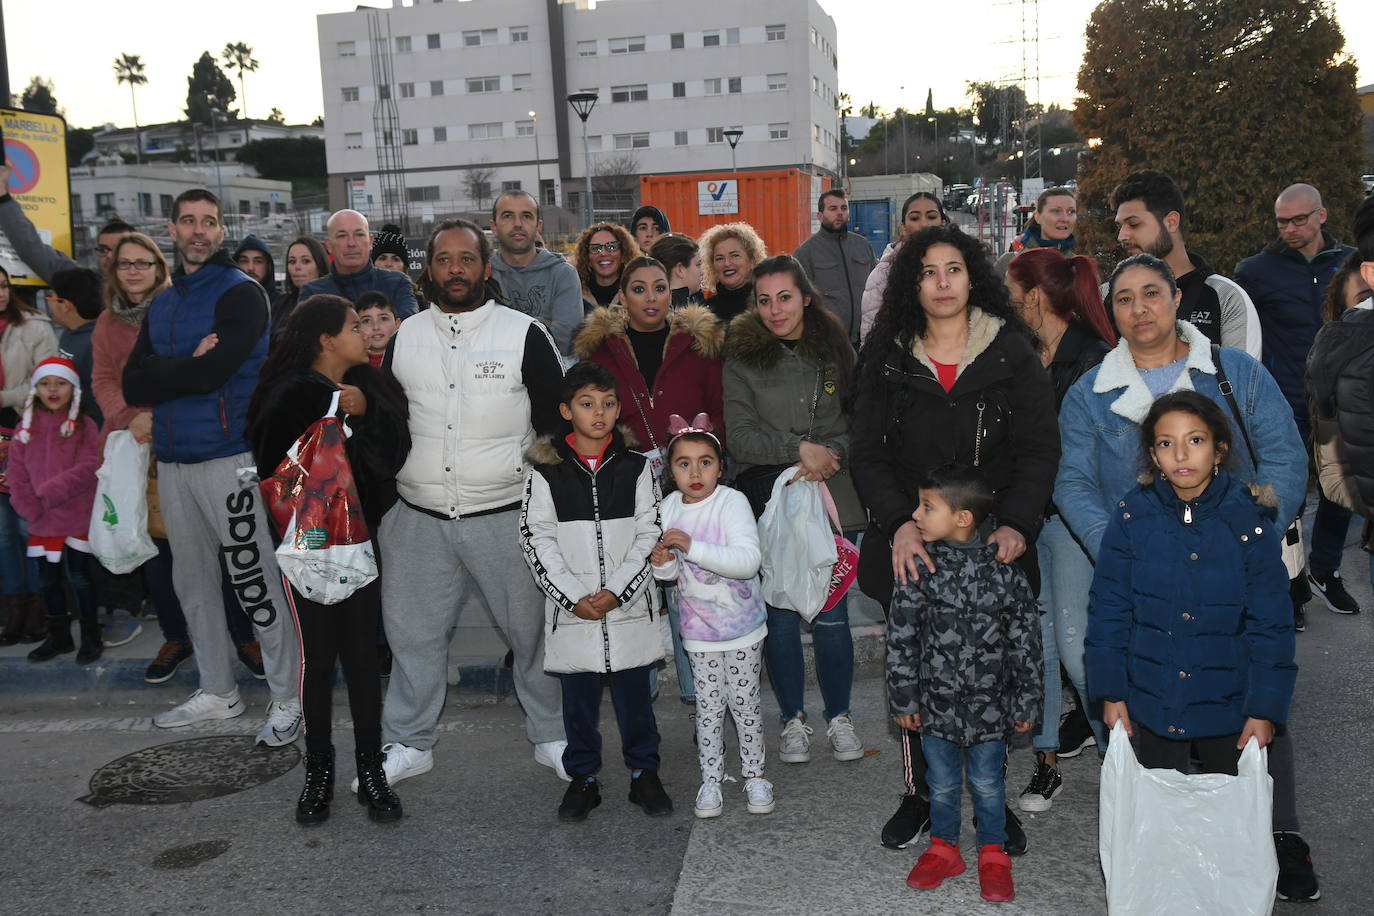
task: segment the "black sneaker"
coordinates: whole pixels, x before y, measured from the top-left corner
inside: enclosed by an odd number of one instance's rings
[[[1046,811],[1051,808],[1053,798],[1063,790],[1063,781],[1058,769],[1047,765],[1044,752],[1036,752],[1037,765],[1031,780],[1019,797],[1018,805],[1022,811],[1033,813]]]
[[[593,775],[592,776],[574,777],[566,790],[558,811],[558,820],[569,823],[585,821],[590,811],[601,803],[598,783]]]
[[[152,684],[162,683],[172,678],[180,665],[193,656],[194,652],[189,644],[172,641],[166,641],[162,646],[155,658],[145,671],[145,682]]]
[[[1275,832],[1273,835],[1279,867],[1276,892],[1279,899],[1286,901],[1314,901],[1320,899],[1321,894],[1310,856],[1309,846],[1297,832]]]
[[[1020,821],[1009,806],[1005,806],[1005,830],[1007,837],[1003,845],[1003,852],[1009,856],[1019,856],[1024,855],[1028,847],[1028,840]],[[975,831],[979,823],[976,814],[973,819]]]
[[[1294,611],[1294,631],[1300,633],[1305,632],[1306,625],[1305,610],[1305,605],[1295,603],[1293,607]]]
[[[1332,612],[1339,614],[1358,614],[1360,610],[1358,603],[1345,589],[1338,570],[1322,576],[1309,571],[1307,576],[1316,596],[1320,598]]]
[[[883,827],[881,834],[881,845],[891,849],[904,849],[910,844],[919,840],[930,828],[930,806],[928,800],[917,794],[903,795],[899,808]]]
[[[1085,748],[1096,745],[1096,738],[1085,714],[1079,708],[1075,708],[1061,719],[1059,730],[1061,743],[1056,756],[1060,758],[1072,758],[1081,754]]]
[[[639,776],[631,779],[628,798],[631,803],[638,805],[650,816],[665,816],[672,813],[673,805],[663,786],[656,770],[642,770]]]

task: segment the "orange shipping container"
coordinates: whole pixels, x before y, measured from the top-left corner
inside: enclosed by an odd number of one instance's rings
[[[664,210],[673,230],[697,238],[713,225],[740,221],[750,223],[762,238],[770,254],[791,253],[811,234],[818,195],[832,185],[830,179],[794,169],[764,171],[695,173],[641,176],[641,202]]]

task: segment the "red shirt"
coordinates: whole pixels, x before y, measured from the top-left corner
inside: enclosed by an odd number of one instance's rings
[[[931,360],[936,369],[939,382],[948,393],[955,383],[957,375],[957,364],[947,364],[938,362]]]
[[[381,352],[368,352],[369,359],[373,367],[380,369],[382,366],[385,354],[385,351]]]

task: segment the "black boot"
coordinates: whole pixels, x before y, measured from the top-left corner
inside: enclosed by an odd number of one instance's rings
[[[39,646],[31,651],[27,656],[30,661],[40,662],[49,660],[59,655],[74,651],[75,646],[70,629],[70,617],[49,619],[46,637]]]
[[[640,806],[649,816],[665,816],[672,813],[673,805],[662,784],[656,770],[643,770],[639,776],[631,779],[629,801]]]
[[[402,817],[402,803],[389,785],[383,769],[384,754],[379,751],[366,752],[358,751],[355,756],[358,778],[357,798],[359,802],[368,806],[368,815],[372,820],[380,822],[394,822]]]
[[[0,596],[0,611],[4,618],[3,630],[0,634],[0,646],[8,646],[18,644],[25,634],[25,614],[24,609],[18,597],[13,595]]]
[[[305,783],[297,804],[295,817],[298,823],[309,825],[322,823],[329,818],[335,774],[335,753],[332,745],[327,751],[317,752],[306,752],[305,757]]]
[[[88,664],[99,659],[103,652],[103,636],[99,619],[81,619],[80,624],[81,640],[79,649],[76,656],[76,663],[81,664]]]
[[[17,602],[21,606],[25,621],[24,626],[25,632],[20,641],[26,643],[35,643],[43,641],[46,637],[48,632],[48,622],[46,608],[41,596],[32,593],[17,597]]]

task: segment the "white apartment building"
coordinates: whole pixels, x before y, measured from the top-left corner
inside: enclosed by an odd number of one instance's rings
[[[485,209],[503,189],[538,190],[541,201],[580,212],[586,173],[581,122],[565,98],[571,93],[594,90],[600,96],[586,124],[599,210],[604,186],[628,171],[634,175],[727,171],[733,162],[725,131],[743,130],[735,151],[738,170],[797,168],[816,174],[835,174],[838,167],[837,60],[835,22],[815,0],[694,0],[603,0],[590,9],[586,0],[393,0],[391,7],[318,16],[331,207],[354,206],[379,219],[386,210],[379,163],[399,149],[410,218],[424,220],[459,211]],[[373,53],[390,50],[390,81],[375,80]],[[392,128],[373,117],[390,100],[398,117]]]

